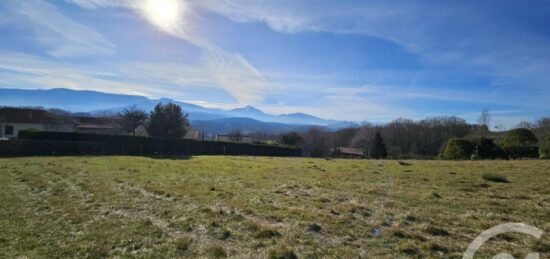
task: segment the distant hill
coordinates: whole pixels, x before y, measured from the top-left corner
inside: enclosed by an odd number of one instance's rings
[[[123,106],[127,106],[138,103],[144,103],[150,100],[144,96],[126,95],[110,94],[93,91],[76,91],[62,88],[47,90],[32,90],[10,89],[4,89],[0,88],[0,105],[9,106],[40,106],[48,108],[58,108],[74,112],[88,112],[92,110],[110,108]]]
[[[152,99],[142,96],[104,93],[95,91],[80,91],[61,88],[46,90],[0,89],[0,106],[28,106],[63,109],[72,112],[83,112],[95,114],[111,114],[116,113],[131,105],[135,105],[143,110],[150,111],[159,103],[166,103],[170,102],[180,105],[185,112],[189,114],[189,119],[195,123],[199,128],[210,129],[206,132],[235,130],[239,129],[246,131],[282,132],[310,125],[322,126],[331,129],[336,129],[356,125],[355,123],[325,119],[302,113],[297,113],[277,115],[269,114],[251,106],[229,110],[209,108],[166,98]],[[211,125],[217,125],[217,128]]]

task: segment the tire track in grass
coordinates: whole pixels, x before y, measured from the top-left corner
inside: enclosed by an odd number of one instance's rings
[[[386,228],[392,225],[394,221],[391,217],[389,221],[386,215],[387,205],[391,198],[393,190],[393,177],[386,172],[384,162],[383,160],[379,160],[378,167],[382,175],[386,178],[384,186],[382,191],[379,196],[375,211],[374,211],[373,215],[369,218],[368,223],[377,226],[372,232],[372,236],[378,236],[382,234],[382,229]]]

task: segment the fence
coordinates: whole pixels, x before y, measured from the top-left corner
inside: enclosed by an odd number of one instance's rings
[[[138,137],[88,134],[48,132],[28,132],[22,131],[18,140],[0,141],[0,156],[62,155],[142,155],[146,156],[153,155],[240,155],[263,156],[300,156],[300,149],[289,147],[265,145],[224,142],[202,141],[179,139],[162,139]]]

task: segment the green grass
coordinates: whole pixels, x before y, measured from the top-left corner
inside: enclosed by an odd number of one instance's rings
[[[16,258],[22,256],[30,258],[90,258],[107,257],[176,258],[180,257],[201,258],[358,258],[375,257],[460,258],[470,242],[484,230],[502,223],[521,222],[541,228],[546,233],[539,241],[521,234],[512,234],[491,240],[479,252],[488,258],[504,251],[522,258],[530,251],[548,253],[550,241],[550,161],[390,161],[288,158],[199,156],[188,159],[158,159],[135,157],[44,157],[0,159],[0,258]],[[507,184],[486,181],[482,176],[488,172],[495,172],[509,180]]]

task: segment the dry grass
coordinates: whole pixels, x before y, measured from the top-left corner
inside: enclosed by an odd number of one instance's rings
[[[550,161],[406,161],[338,160],[290,158],[216,157],[205,156],[182,160],[129,157],[68,157],[0,159],[0,258],[15,258],[21,256],[32,258],[82,257],[219,258],[227,257],[246,258],[342,258],[375,257],[460,258],[469,243],[484,230],[501,223],[522,222],[539,227],[547,233],[538,241],[523,235],[504,235],[489,242],[480,252],[486,257],[505,252],[520,256],[532,251],[549,253]],[[482,175],[487,172],[496,172],[510,182],[505,184],[486,181]]]

